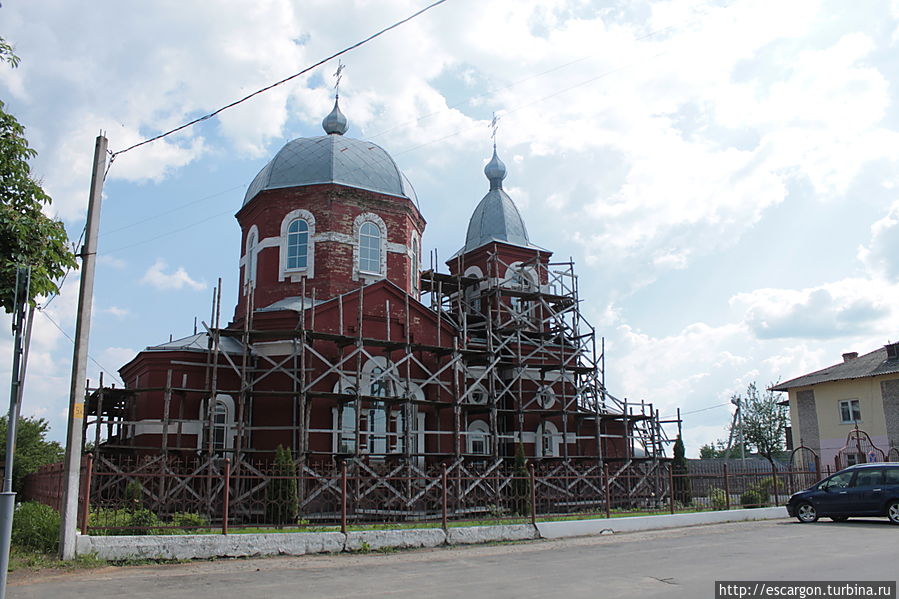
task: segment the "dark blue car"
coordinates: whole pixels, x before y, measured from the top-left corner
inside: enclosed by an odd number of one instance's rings
[[[869,463],[856,465],[843,470],[823,480],[806,490],[793,494],[786,505],[789,513],[803,523],[815,522],[823,515],[835,521],[844,521],[853,516],[886,516],[893,524],[899,524],[899,463]]]

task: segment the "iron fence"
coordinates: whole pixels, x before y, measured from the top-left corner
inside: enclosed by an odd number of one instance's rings
[[[678,473],[668,463],[540,461],[523,466],[501,461],[471,464],[462,460],[426,468],[407,462],[393,464],[352,461],[314,465],[261,463],[226,459],[169,459],[159,456],[88,459],[84,463],[82,482],[84,490],[90,489],[90,502],[82,492],[80,522],[84,534],[173,534],[195,532],[298,530],[345,530],[357,526],[450,526],[466,523],[536,522],[541,519],[604,517],[783,505],[791,493],[809,487],[820,479],[819,472],[794,470],[729,472],[727,464],[698,473]],[[62,470],[45,469],[43,486],[54,489],[52,478],[61,479]]]

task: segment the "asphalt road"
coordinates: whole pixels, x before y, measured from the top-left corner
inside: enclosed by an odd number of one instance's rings
[[[624,598],[638,597],[695,598],[714,597],[714,580],[896,580],[899,528],[882,518],[835,523],[824,521],[808,526],[789,520],[721,524],[671,530],[552,541],[387,553],[222,560],[163,566],[108,568],[24,579],[13,576],[8,598],[51,598],[206,599],[290,597],[311,598],[376,597],[487,597],[494,599],[507,597]]]

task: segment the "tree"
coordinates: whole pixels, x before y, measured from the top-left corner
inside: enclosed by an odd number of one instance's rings
[[[787,425],[787,417],[785,408],[779,404],[779,394],[768,389],[760,393],[755,382],[748,384],[745,396],[741,397],[743,436],[747,448],[752,448],[760,455],[764,457],[774,466],[774,459],[780,452],[784,451],[785,433]]]
[[[512,511],[520,516],[526,516],[531,514],[531,484],[529,471],[523,443],[519,441],[516,450],[511,487]]]
[[[69,269],[77,266],[74,255],[68,245],[68,238],[63,223],[44,214],[43,210],[51,204],[51,199],[33,177],[28,161],[36,156],[36,151],[28,146],[24,128],[14,117],[5,111],[5,105],[0,100],[0,303],[8,314],[14,310],[16,267],[20,265],[32,266],[29,300],[33,303],[35,297],[59,292],[56,281]],[[0,59],[15,67],[19,60],[9,44],[0,37]]]
[[[673,459],[671,465],[673,477],[673,489],[674,499],[679,502],[684,506],[690,505],[692,502],[691,480],[687,477],[688,471],[687,461],[685,455],[685,447],[681,437],[679,435],[675,442],[673,450]]]
[[[50,429],[48,422],[42,418],[26,418],[20,417],[18,421],[14,459],[13,474],[13,491],[20,493],[24,490],[24,480],[26,476],[38,470],[41,466],[62,461],[65,451],[57,441],[47,441],[46,436]],[[2,416],[0,420],[0,437],[3,441],[0,445],[0,462],[4,461],[6,452],[5,441],[7,433],[7,416]]]
[[[720,439],[713,442],[701,446],[699,453],[700,459],[731,458],[739,458],[742,454],[740,444],[738,443],[727,450],[727,443]]]
[[[299,511],[299,506],[297,488],[297,465],[292,456],[290,450],[278,445],[272,472],[273,476],[269,479],[266,515],[268,522],[279,526],[296,524]]]

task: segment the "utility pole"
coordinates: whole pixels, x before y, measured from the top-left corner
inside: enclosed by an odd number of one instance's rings
[[[69,412],[65,458],[65,473],[60,533],[60,558],[66,560],[75,558],[75,548],[83,436],[84,405],[95,267],[102,191],[105,173],[107,146],[107,138],[101,133],[96,140],[87,217],[85,241],[80,253],[82,264],[72,369]]]
[[[30,274],[30,267],[19,266],[16,272],[16,285],[13,315],[13,325],[14,343],[10,398],[7,426],[7,438],[3,490],[0,494],[0,599],[5,599],[11,536],[16,494],[12,488],[16,433],[19,409],[18,405],[23,372],[22,361],[22,347],[23,327],[25,323],[25,308],[29,298]]]

